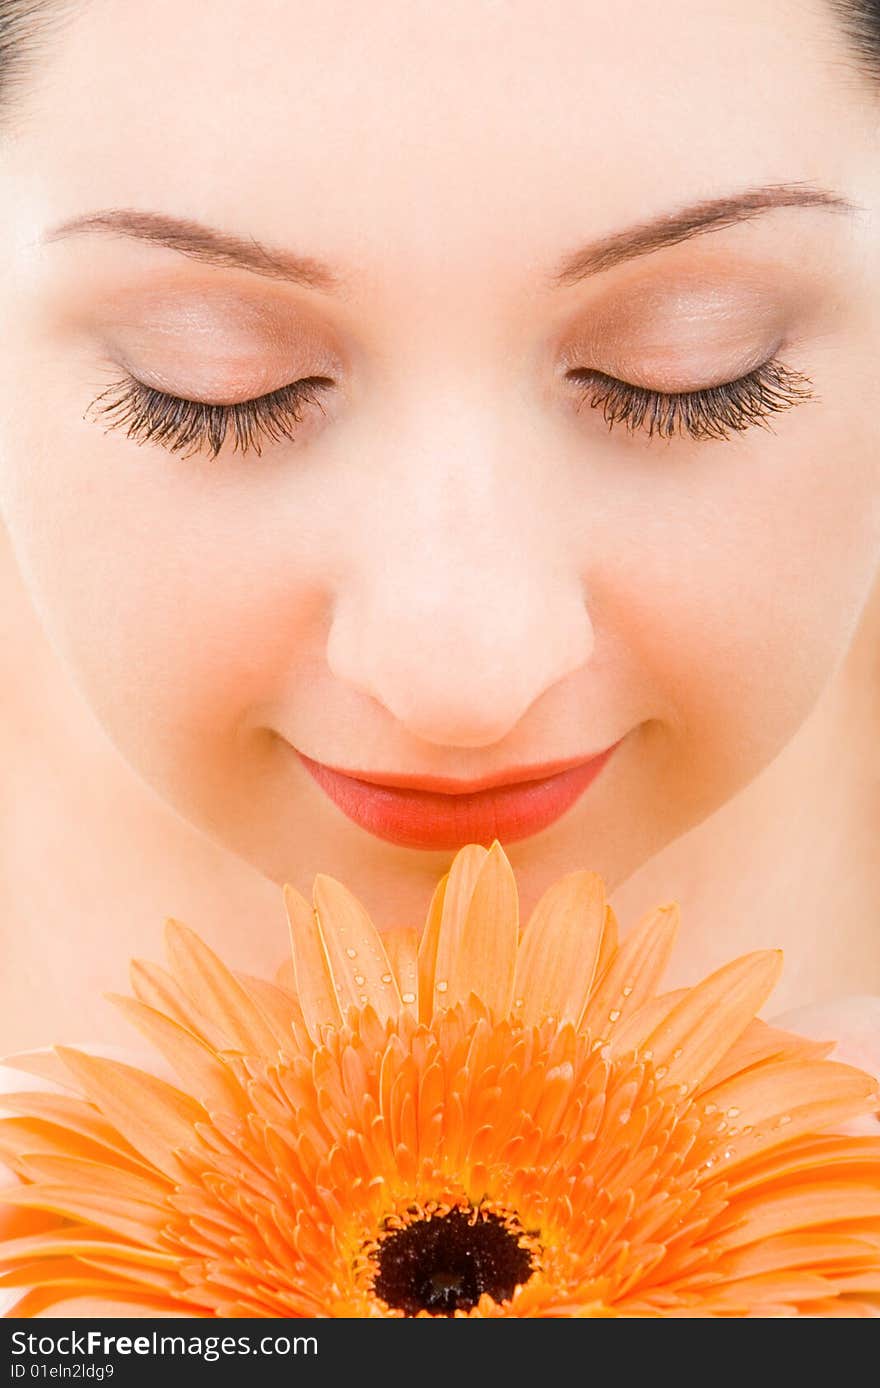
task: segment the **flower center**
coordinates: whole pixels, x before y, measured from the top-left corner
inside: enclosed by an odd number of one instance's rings
[[[514,1215],[473,1206],[431,1207],[413,1206],[401,1217],[388,1220],[370,1255],[375,1267],[372,1292],[391,1308],[413,1317],[421,1311],[440,1316],[450,1316],[457,1311],[470,1312],[484,1293],[497,1302],[509,1300],[518,1285],[528,1281],[535,1270],[537,1245],[533,1235],[527,1235]]]

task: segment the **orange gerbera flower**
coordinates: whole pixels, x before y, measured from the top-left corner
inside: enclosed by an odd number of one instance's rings
[[[462,848],[435,891],[423,931],[398,929],[380,937],[357,898],[327,875],[314,880],[314,905],[285,887],[294,950],[289,987],[232,974],[186,926],[168,922],[169,974],[147,963],[133,965],[134,998],[117,1000],[181,1076],[179,1088],[124,1064],[62,1048],[57,1051],[85,1098],[33,1092],[2,1101],[18,1115],[0,1124],[0,1149],[20,1179],[2,1200],[51,1217],[50,1226],[0,1243],[1,1286],[22,1289],[13,1315],[82,1313],[270,1317],[512,1316],[525,1317],[870,1315],[880,1288],[880,1139],[822,1132],[877,1107],[876,1085],[865,1073],[826,1059],[828,1049],[755,1020],[781,966],[778,952],[752,953],[720,969],[696,987],[656,996],[678,921],[675,904],[650,912],[620,944],[601,878],[591,872],[572,872],[544,893],[520,939],[517,892],[509,861],[497,844]]]

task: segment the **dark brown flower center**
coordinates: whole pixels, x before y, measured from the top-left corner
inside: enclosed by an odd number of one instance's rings
[[[373,1282],[373,1292],[391,1308],[413,1317],[421,1311],[440,1316],[450,1316],[456,1311],[471,1311],[485,1292],[498,1303],[509,1300],[517,1286],[528,1281],[535,1269],[533,1254],[534,1243],[513,1218],[473,1207],[459,1207],[433,1212],[414,1207],[395,1227],[386,1227],[371,1254],[377,1269]]]

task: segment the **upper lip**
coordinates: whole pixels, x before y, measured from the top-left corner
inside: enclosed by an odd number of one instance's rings
[[[512,767],[477,778],[464,779],[404,773],[390,773],[342,768],[322,763],[328,770],[353,779],[384,787],[463,795],[501,786],[511,786],[547,778],[594,760],[608,748],[599,752],[538,764]]]

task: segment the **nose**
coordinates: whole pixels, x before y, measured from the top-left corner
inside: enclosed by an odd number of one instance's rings
[[[379,701],[409,732],[430,743],[466,748],[491,745],[504,739],[539,697],[589,660],[595,638],[575,564],[567,565],[540,480],[519,488],[495,486],[486,477],[456,466],[445,470],[442,489],[436,468],[428,485],[420,468],[421,485],[382,490],[383,501],[362,518],[344,579],[339,579],[327,645],[327,659],[333,674]]]

